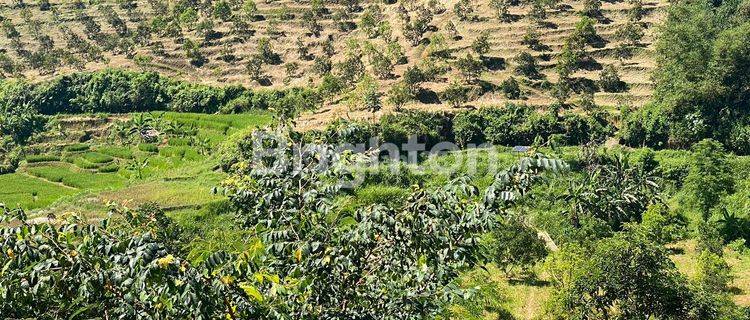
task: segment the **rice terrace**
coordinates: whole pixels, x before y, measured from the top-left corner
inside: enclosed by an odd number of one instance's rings
[[[750,319],[750,0],[0,0],[0,319]]]

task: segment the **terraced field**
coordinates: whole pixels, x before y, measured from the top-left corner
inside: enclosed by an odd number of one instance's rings
[[[217,186],[224,175],[215,170],[217,159],[202,151],[195,141],[204,141],[212,148],[217,147],[230,136],[238,132],[267,124],[273,121],[269,112],[258,112],[239,115],[211,115],[166,113],[161,117],[170,121],[195,128],[195,138],[167,138],[147,144],[125,144],[115,142],[104,136],[96,137],[84,143],[78,143],[70,140],[84,133],[77,130],[100,131],[116,122],[140,115],[120,115],[102,118],[90,118],[79,116],[58,116],[56,120],[61,125],[31,146],[30,150],[47,150],[36,154],[27,155],[25,161],[15,174],[0,175],[0,183],[3,187],[0,197],[0,202],[12,207],[18,206],[28,209],[50,208],[51,212],[59,212],[68,207],[77,211],[87,206],[100,214],[108,201],[142,203],[153,201],[167,208],[182,208],[203,204],[218,199],[210,193],[211,187]],[[144,151],[143,145],[147,145],[156,149]],[[93,123],[99,123],[95,126],[85,126]],[[64,137],[61,132],[68,133]]]

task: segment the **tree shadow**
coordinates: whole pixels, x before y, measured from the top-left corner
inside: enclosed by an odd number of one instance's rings
[[[508,278],[508,283],[512,285],[520,285],[518,284],[538,287],[547,287],[551,285],[550,281],[545,280],[537,279],[539,278],[532,276],[528,276],[530,277],[514,278]]]
[[[259,79],[257,81],[260,85],[265,87],[266,86],[271,86],[273,84],[270,78],[266,77],[265,78]]]
[[[493,92],[499,90],[499,86],[490,82],[482,80],[478,80],[476,84],[479,88],[479,94],[482,95],[488,92]]]
[[[546,28],[549,29],[558,29],[558,25],[552,22],[548,21],[544,21],[540,23],[540,27]]]
[[[523,17],[522,15],[514,14],[509,13],[503,17],[503,22],[508,23],[516,22],[521,20]]]
[[[419,92],[416,96],[417,100],[425,104],[439,104],[441,103],[440,99],[438,95],[435,91],[427,89],[423,89],[419,91]]]
[[[500,57],[493,57],[487,56],[482,58],[483,62],[487,69],[494,71],[504,70],[505,68],[506,62],[504,58]]]
[[[602,70],[603,66],[593,58],[591,57],[586,57],[581,60],[579,64],[579,67],[584,70],[589,71],[593,71]]]
[[[600,90],[596,82],[593,80],[585,78],[575,77],[577,78],[571,78],[571,89],[577,93],[586,92],[596,92]]]

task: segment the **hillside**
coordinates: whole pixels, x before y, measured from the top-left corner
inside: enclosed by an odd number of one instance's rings
[[[667,1],[630,2],[568,1],[563,2],[467,1],[410,1],[391,4],[351,1],[314,1],[310,3],[298,1],[213,1],[192,3],[185,1],[149,1],[105,1],[96,2],[60,1],[8,1],[0,7],[4,37],[0,37],[2,72],[7,77],[22,77],[36,81],[79,70],[96,70],[109,67],[121,67],[154,71],[186,80],[214,85],[231,84],[275,88],[320,84],[329,67],[337,77],[347,72],[341,62],[355,55],[366,73],[380,75],[375,78],[383,101],[390,87],[403,79],[404,72],[411,66],[451,68],[421,81],[420,92],[405,105],[429,109],[451,108],[441,95],[452,81],[464,80],[480,89],[472,90],[467,100],[472,105],[501,105],[511,97],[536,105],[549,105],[556,100],[552,95],[559,76],[559,65],[565,42],[574,34],[585,10],[594,18],[595,39],[588,39],[582,48],[586,66],[571,68],[573,95],[562,100],[576,101],[576,93],[593,91],[597,105],[642,105],[651,99],[652,85],[649,76],[655,65],[652,44],[656,26],[662,18]],[[347,93],[345,88],[338,96],[328,100],[329,107],[302,119],[314,127],[322,119],[341,116],[351,110],[344,102]],[[602,67],[612,65],[626,86],[616,92],[606,92],[597,85]],[[478,78],[466,80],[455,64],[468,53],[483,56]],[[533,76],[517,74],[518,55],[525,52],[533,56],[539,73]],[[503,82],[512,76],[519,81],[521,92],[517,97],[503,93]],[[485,34],[488,46],[479,53],[472,49],[474,42]],[[524,38],[537,33],[538,43],[524,45]],[[405,36],[404,25],[407,19],[412,26],[412,39]],[[260,70],[249,72],[248,65],[260,66]],[[362,75],[361,70],[355,70],[354,82]],[[255,64],[254,56],[268,56]],[[508,8],[504,15],[498,14],[498,8]],[[455,34],[450,30],[449,23],[455,26]],[[309,32],[319,30],[317,37]],[[307,54],[301,57],[301,46]]]

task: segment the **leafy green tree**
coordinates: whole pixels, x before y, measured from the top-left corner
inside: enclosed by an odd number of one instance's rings
[[[597,241],[589,252],[570,246],[555,254],[548,264],[556,290],[547,311],[554,317],[561,318],[594,319],[625,318],[629,319],[670,318],[688,318],[688,311],[692,304],[690,290],[687,285],[687,281],[678,271],[668,255],[666,249],[649,241],[646,236],[637,231],[617,233],[614,237]]]
[[[267,78],[262,69],[264,58],[258,55],[251,55],[246,64],[246,70],[251,79],[257,82],[259,82]]]
[[[734,187],[734,178],[731,172],[724,149],[721,143],[711,139],[704,139],[693,147],[693,160],[688,175],[685,180],[684,187],[695,207],[706,222],[711,217],[712,209],[716,207],[721,201],[721,197],[733,191]]]
[[[467,53],[465,57],[457,59],[455,63],[456,68],[457,68],[466,82],[470,83],[474,83],[478,81],[479,77],[485,68],[484,64],[469,53]]]
[[[459,108],[468,101],[468,94],[469,88],[454,80],[442,93],[442,99],[446,101],[454,108]]]
[[[544,241],[540,239],[537,233],[534,229],[527,226],[518,218],[510,217],[498,225],[492,232],[492,241],[489,245],[491,249],[492,261],[508,274],[512,272],[512,268],[518,267],[525,271],[536,263],[544,259],[547,254],[547,249]]]
[[[606,65],[602,70],[600,74],[600,78],[598,83],[601,89],[606,92],[621,92],[625,89],[627,85],[621,80],[617,71],[613,65]]]
[[[236,154],[237,163],[230,165],[230,178],[225,181],[230,200],[237,210],[237,221],[245,228],[257,230],[268,254],[263,264],[278,275],[278,283],[299,283],[283,291],[265,286],[257,290],[264,299],[260,310],[295,318],[306,315],[316,318],[340,317],[349,318],[378,318],[392,316],[402,318],[432,318],[438,316],[451,298],[461,293],[452,285],[461,271],[480,263],[480,245],[478,237],[493,225],[498,208],[504,208],[513,202],[508,199],[522,196],[547,168],[554,168],[562,162],[541,157],[523,159],[509,171],[525,179],[517,182],[499,179],[480,201],[477,188],[467,183],[467,179],[457,179],[435,192],[416,188],[402,205],[377,205],[361,208],[351,214],[339,214],[341,209],[333,199],[344,192],[345,182],[352,178],[346,166],[336,160],[341,156],[332,151],[333,146],[324,146],[300,153],[287,131],[276,131],[256,132],[239,145]],[[260,158],[257,146],[264,145],[273,147]],[[321,170],[321,160],[330,165]]]
[[[261,57],[264,63],[271,64],[281,64],[281,59],[279,54],[274,51],[270,39],[265,37],[258,39],[258,43],[257,48],[258,52],[257,55]]]
[[[511,99],[519,99],[521,96],[521,90],[517,80],[516,82],[515,77],[510,77],[501,83],[501,88],[506,98]]]
[[[456,27],[454,23],[450,20],[449,20],[445,27],[445,31],[453,41],[461,39],[461,36]]]
[[[532,2],[532,7],[528,14],[528,18],[533,22],[538,25],[544,25],[547,17],[546,9],[544,7],[542,1],[537,0]]]
[[[698,270],[696,277],[696,281],[706,290],[712,292],[723,292],[728,290],[729,283],[733,280],[732,272],[730,267],[724,259],[719,255],[708,250],[700,251],[697,262]]]
[[[231,257],[223,252],[211,255],[204,264],[193,266],[180,256],[173,242],[177,230],[163,211],[150,204],[139,209],[113,208],[111,214],[122,218],[120,224],[108,219],[92,224],[80,216],[52,217],[52,221],[32,222],[23,211],[0,207],[0,232],[5,235],[0,242],[3,251],[0,255],[0,261],[5,267],[0,279],[3,298],[0,302],[0,311],[5,316],[15,318],[80,317],[86,318],[105,317],[132,318],[147,315],[157,318],[232,318],[240,316],[257,317],[257,313],[251,306],[251,298],[233,279],[240,277],[251,280],[244,287],[259,284],[226,264]],[[241,263],[247,264],[250,259],[240,259]]]
[[[481,58],[490,51],[489,33],[487,31],[483,31],[471,44],[471,49]]]
[[[489,4],[494,9],[496,13],[496,17],[502,22],[510,22],[511,16],[509,10],[510,4],[508,0],[491,0]]]
[[[196,43],[189,39],[186,39],[183,45],[183,49],[190,63],[194,66],[199,67],[203,65],[206,61],[205,56],[201,53],[200,48]]]
[[[230,21],[232,17],[232,9],[230,5],[227,1],[223,0],[222,0],[215,2],[213,5],[213,13],[215,17],[222,20],[223,21]]]
[[[323,75],[330,73],[332,69],[332,63],[330,58],[326,56],[322,55],[323,56],[319,56],[314,59],[313,67],[313,71],[317,74],[322,76]]]
[[[593,18],[600,17],[601,15],[601,0],[584,0],[583,3],[583,7],[581,11],[581,14],[585,16]]]
[[[524,76],[528,78],[533,79],[539,78],[539,74],[538,69],[535,58],[529,53],[524,51],[520,53],[513,59],[516,65],[514,68],[515,73],[518,75]]]
[[[308,29],[308,33],[316,37],[316,38],[320,36],[323,29],[319,23],[315,14],[310,10],[308,10],[303,13],[302,20],[303,18],[303,25]]]
[[[380,97],[378,81],[369,75],[364,75],[357,84],[355,89],[350,94],[348,103],[351,109],[356,110],[366,110],[374,113],[378,111],[382,108],[382,103]]]
[[[470,0],[460,0],[454,4],[453,10],[454,14],[458,17],[460,21],[465,21],[469,20],[474,12],[474,8]]]
[[[388,91],[387,98],[387,102],[395,107],[395,111],[400,111],[406,103],[410,101],[413,97],[407,85],[403,82],[398,82],[390,87]]]

